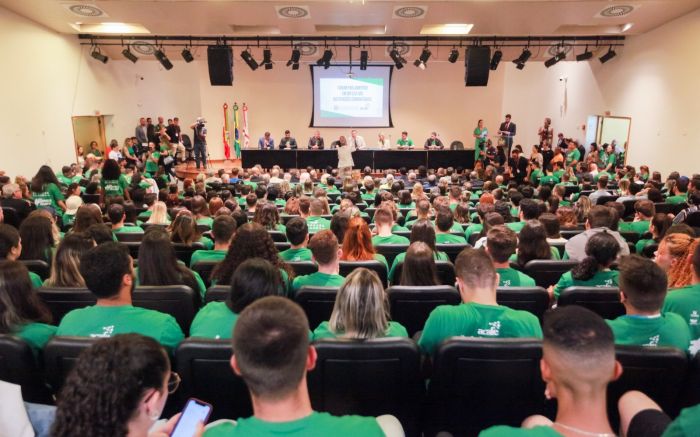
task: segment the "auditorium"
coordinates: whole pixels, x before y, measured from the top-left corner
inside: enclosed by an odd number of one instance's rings
[[[0,79],[0,128],[6,135],[0,153],[0,436],[75,437],[383,436],[394,437],[687,437],[700,435],[700,155],[695,130],[700,98],[697,82],[700,0],[316,0],[300,3],[253,0],[0,0],[0,51],[6,59]]]

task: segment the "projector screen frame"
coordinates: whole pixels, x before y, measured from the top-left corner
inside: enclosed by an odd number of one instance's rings
[[[388,126],[365,126],[351,127],[349,128],[363,129],[394,128],[391,110],[391,93],[394,64],[368,64],[368,67],[389,67],[388,105]],[[309,125],[309,128],[338,129],[348,128],[348,126],[328,126],[314,125],[315,105],[314,71],[314,67],[319,68],[323,67],[309,63],[312,91],[312,104],[311,117]],[[359,70],[359,65],[341,64],[333,64],[331,67],[355,67]]]

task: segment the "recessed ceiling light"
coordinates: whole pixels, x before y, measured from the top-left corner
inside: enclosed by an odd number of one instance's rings
[[[464,35],[469,34],[474,25],[473,24],[457,23],[448,23],[450,24],[428,25],[424,25],[419,33],[422,35]]]
[[[111,22],[105,22],[101,23],[75,23],[74,28],[83,33],[106,34],[149,34],[150,31],[140,24],[133,23]]]
[[[623,33],[627,31],[633,27],[633,23],[628,23],[624,25],[623,25],[621,29],[622,34]]]

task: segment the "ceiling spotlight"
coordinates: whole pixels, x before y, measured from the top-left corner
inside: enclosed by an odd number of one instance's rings
[[[263,60],[261,64],[265,66],[265,70],[269,70],[273,68],[273,64],[271,56],[271,50],[269,49],[264,49],[263,52]]]
[[[188,63],[192,62],[194,59],[194,58],[190,50],[187,47],[183,49],[181,53],[183,59]]]
[[[317,65],[321,66],[321,65],[325,68],[323,69],[328,69],[330,66],[330,62],[333,56],[333,51],[327,48],[326,48],[321,58],[317,60]]]
[[[390,52],[389,54],[397,69],[401,69],[407,62],[400,54],[398,50],[394,47]]]
[[[249,50],[249,48],[245,49],[242,53],[241,51],[241,56],[243,60],[244,60],[249,67],[253,71],[257,69],[259,65],[258,64],[253,57]]]
[[[562,60],[566,58],[566,53],[562,51],[561,51],[556,54],[556,55],[544,62],[545,67],[549,68],[556,64]]]
[[[455,48],[453,48],[450,52],[448,59],[449,62],[451,63],[455,63],[458,59],[459,55],[459,51]]]
[[[162,50],[163,49],[159,49],[154,51],[154,55],[156,58],[166,70],[171,70],[173,67],[173,65]]]
[[[96,45],[91,53],[91,56],[95,59],[105,64],[108,62],[109,58],[105,55],[101,53],[100,49],[99,49]]]
[[[600,62],[603,64],[611,60],[612,59],[616,56],[616,53],[613,49],[611,45],[608,51],[608,52],[599,58]]]
[[[367,68],[368,58],[369,54],[367,50],[362,50],[360,54],[360,70],[366,70]]]
[[[298,70],[299,68],[299,62],[301,54],[300,50],[299,49],[295,47],[292,51],[290,59],[287,61],[286,66],[292,66],[293,71],[294,70]]]
[[[521,70],[525,68],[525,63],[528,61],[532,54],[530,50],[526,47],[521,54],[517,59],[513,60],[513,63],[516,64],[517,69]]]
[[[497,70],[499,64],[502,58],[503,54],[501,50],[496,50],[493,54],[490,63],[490,70],[494,71]]]
[[[588,46],[586,46],[585,52],[580,54],[576,56],[576,59],[578,62],[585,61],[592,58],[593,57],[593,53],[592,52],[588,50]]]
[[[138,61],[138,57],[136,56],[131,52],[129,48],[125,48],[122,52],[123,56],[127,59],[134,63],[135,63]]]
[[[415,60],[414,63],[415,66],[422,69],[425,69],[426,67],[427,62],[431,55],[431,53],[427,46],[425,47],[422,52],[418,59]]]

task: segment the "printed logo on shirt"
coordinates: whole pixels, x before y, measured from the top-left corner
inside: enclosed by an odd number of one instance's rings
[[[612,279],[606,279],[603,284],[599,285],[597,285],[598,288],[609,287],[610,287],[614,286],[613,281]]]
[[[511,281],[509,280],[503,280],[502,282],[502,286],[506,287],[510,287],[511,285]]]
[[[690,315],[689,320],[689,325],[694,326],[698,326],[700,323],[700,314],[697,310],[693,310]]]
[[[656,335],[649,338],[649,342],[648,343],[643,345],[644,346],[653,347],[657,347],[659,343],[660,337],[659,335]]]
[[[91,334],[90,337],[93,338],[108,338],[112,336],[114,329],[114,325],[113,325],[102,327],[103,331],[101,334]]]
[[[489,329],[477,329],[477,334],[480,335],[485,336],[498,337],[500,333],[501,322],[500,321],[496,321],[494,322],[489,322]]]
[[[690,342],[689,351],[691,355],[694,355],[700,352],[700,338],[697,339]]]

